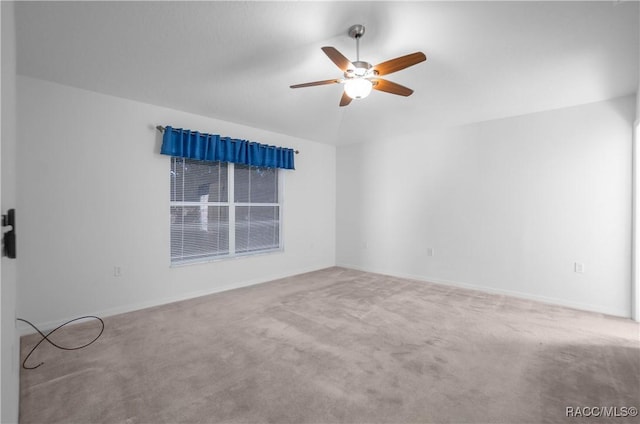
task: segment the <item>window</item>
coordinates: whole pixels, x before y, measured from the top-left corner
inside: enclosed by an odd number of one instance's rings
[[[171,161],[171,264],[178,264],[267,252],[281,249],[281,205],[280,182],[278,169],[258,167],[224,162],[209,162],[173,157]]]

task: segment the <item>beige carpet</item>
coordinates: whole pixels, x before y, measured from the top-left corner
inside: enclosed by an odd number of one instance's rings
[[[501,296],[338,268],[332,268],[290,278],[107,318],[103,337],[84,350],[67,352],[43,344],[30,359],[31,364],[45,361],[39,369],[21,372],[20,423],[447,423],[638,422],[638,418],[566,418],[567,407],[616,407],[615,413],[622,416],[625,407],[640,407],[640,345],[638,324],[633,321]],[[63,329],[56,342],[75,344],[91,339],[96,333],[96,322]],[[22,357],[39,339],[34,335],[22,338]]]

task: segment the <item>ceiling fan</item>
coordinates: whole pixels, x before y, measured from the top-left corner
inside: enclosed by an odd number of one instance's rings
[[[365,32],[365,26],[357,24],[350,27],[348,32],[349,36],[356,39],[356,62],[351,62],[334,47],[322,47],[323,52],[345,73],[343,78],[332,79],[292,85],[289,88],[297,88],[332,84],[336,83],[346,85],[339,106],[346,106],[354,99],[360,99],[368,96],[372,89],[402,96],[410,96],[414,91],[401,85],[379,77],[410,67],[426,60],[425,53],[417,52],[386,61],[377,65],[373,65],[364,61],[360,61],[359,54],[359,41]]]

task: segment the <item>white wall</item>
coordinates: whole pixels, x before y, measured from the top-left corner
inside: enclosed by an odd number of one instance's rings
[[[640,124],[640,84],[636,93],[636,111],[635,120],[636,124]],[[639,79],[640,81],[640,77],[639,75]]]
[[[637,169],[640,164],[640,91],[640,85],[636,94],[635,122],[634,127],[633,156],[633,233],[632,286],[632,308],[631,315],[634,320],[640,322],[640,249],[638,246],[640,239],[640,173]]]
[[[372,271],[510,294],[622,316],[630,316],[631,245],[631,154],[635,99],[631,96],[609,101],[476,124],[438,132],[401,137],[381,143],[352,145],[337,148],[337,264]],[[584,273],[574,273],[574,262],[584,263]],[[434,248],[434,256],[428,256],[428,248]]]
[[[15,156],[16,144],[16,59],[14,3],[2,1],[0,6],[2,37],[1,47],[2,51],[1,82],[0,90],[2,95],[0,120],[1,134],[0,154],[1,158],[1,197],[0,208],[3,214],[10,208],[15,208],[16,204]],[[15,324],[16,298],[17,294],[16,279],[16,260],[3,257],[0,262],[1,267],[0,276],[1,280],[0,289],[1,312],[0,317],[1,322],[0,377],[1,382],[0,391],[0,419],[2,423],[14,423],[18,421],[19,377],[19,342]],[[19,224],[19,214],[16,218],[16,224]],[[18,228],[15,233],[19,235]]]
[[[48,327],[62,320],[85,314],[110,314],[254,283],[335,265],[335,147],[169,109],[90,92],[18,75],[18,172],[19,182],[18,207],[20,211],[19,316]],[[154,125],[171,125],[298,149],[295,171],[285,171],[285,194],[283,210],[284,252],[267,255],[170,268],[169,201],[169,157],[159,154],[161,136]],[[114,278],[114,266],[121,267],[122,275]]]

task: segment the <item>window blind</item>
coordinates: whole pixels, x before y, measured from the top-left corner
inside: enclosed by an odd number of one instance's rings
[[[176,264],[276,250],[281,248],[281,213],[279,171],[277,168],[268,168],[222,162],[213,162],[193,160],[174,156],[171,161],[170,209],[171,213],[171,263]]]

